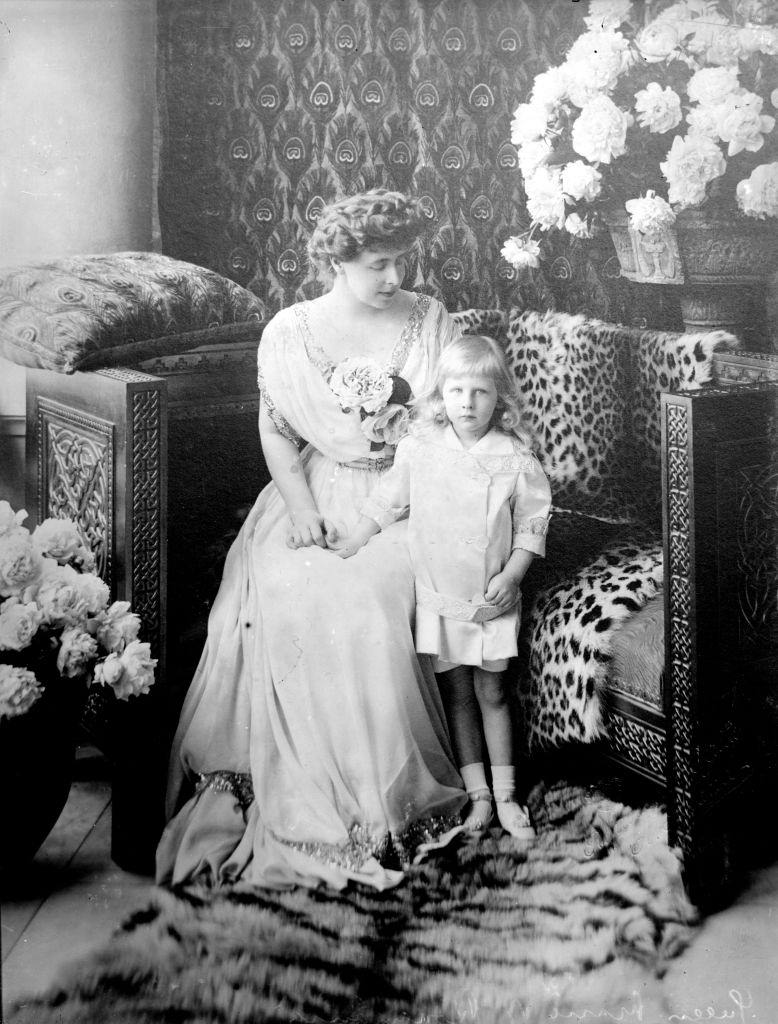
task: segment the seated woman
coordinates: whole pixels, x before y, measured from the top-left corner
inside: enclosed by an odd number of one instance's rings
[[[457,835],[466,794],[452,756],[440,698],[428,659],[413,650],[414,584],[408,557],[405,521],[394,524],[354,557],[344,561],[332,551],[356,524],[361,507],[391,463],[407,399],[430,389],[441,348],[460,333],[439,301],[401,289],[407,252],[424,227],[417,204],[397,193],[377,190],[335,203],[323,212],[309,243],[310,257],[334,279],[330,292],[279,312],[266,328],[259,348],[260,436],[273,482],[263,490],[228,555],[221,586],[211,611],[206,645],[184,706],[174,743],[168,794],[169,821],[157,853],[159,883],[239,881],[260,886],[366,883],[381,889],[398,883],[408,862]]]

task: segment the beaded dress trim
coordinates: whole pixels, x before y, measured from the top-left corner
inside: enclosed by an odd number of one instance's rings
[[[428,295],[416,294],[413,306],[391,355],[387,368],[389,374],[398,374],[407,361],[408,353],[420,334],[422,324],[432,300]],[[324,349],[315,341],[308,317],[308,302],[302,302],[293,307],[295,313],[302,325],[305,341],[306,352],[311,362],[328,382],[336,365]]]
[[[292,442],[299,448],[304,444],[302,439],[278,410],[267,388],[263,372],[258,363],[257,376],[258,387],[266,409],[271,420],[280,434]]]
[[[236,808],[245,815],[254,798],[253,786],[250,774],[222,770],[209,773],[201,773],[197,774],[196,793],[198,794],[207,789],[230,794],[236,800]]]
[[[398,863],[406,866],[410,864],[418,847],[435,841],[461,824],[459,815],[441,815],[412,821],[400,832],[373,833],[367,825],[356,823],[349,829],[347,841],[340,844],[305,841],[297,842],[274,836],[280,843],[324,863],[351,871],[360,870],[371,857],[382,863]],[[208,789],[228,794],[235,799],[235,807],[245,816],[255,797],[250,774],[225,771],[198,774],[196,789],[198,794]]]

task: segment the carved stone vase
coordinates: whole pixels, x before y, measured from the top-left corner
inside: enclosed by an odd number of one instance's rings
[[[0,821],[3,825],[0,843],[0,869],[4,873],[17,869],[32,859],[60,816],[68,797],[73,775],[79,720],[85,697],[85,683],[51,677],[47,681],[43,695],[25,714],[0,721]]]
[[[613,211],[606,218],[623,276],[635,282],[678,287],[682,319],[687,332],[723,329],[754,345],[754,339],[748,338],[749,328],[763,318],[765,281],[778,266],[778,225],[771,219],[761,221],[734,214],[725,214],[703,209],[680,211],[674,225],[664,227],[647,236],[629,228],[627,212]]]

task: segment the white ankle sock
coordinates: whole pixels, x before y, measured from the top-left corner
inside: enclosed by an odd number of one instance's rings
[[[515,782],[516,770],[513,765],[492,765],[492,787],[494,796],[497,801],[506,801],[512,799],[515,794]]]
[[[462,766],[460,771],[467,794],[471,794],[483,791],[489,793],[483,761]]]

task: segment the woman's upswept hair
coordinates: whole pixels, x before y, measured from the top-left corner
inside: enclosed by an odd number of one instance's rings
[[[428,393],[417,398],[413,403],[416,421],[434,422],[440,426],[450,423],[445,411],[442,390],[446,380],[453,377],[479,376],[488,378],[493,382],[497,392],[497,400],[491,426],[516,437],[525,448],[532,449],[534,441],[532,432],[525,419],[515,384],[501,347],[493,338],[483,335],[471,335],[465,334],[450,343],[443,349],[437,365],[434,387]]]
[[[425,219],[419,202],[398,192],[378,188],[356,195],[343,198],[325,207],[322,211],[307,246],[309,258],[320,272],[331,273],[331,258],[347,261],[370,249],[385,247],[408,248],[424,231]]]

